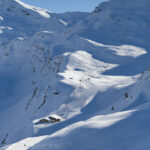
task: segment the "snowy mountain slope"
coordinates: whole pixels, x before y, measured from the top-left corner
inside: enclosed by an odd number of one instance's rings
[[[101,112],[97,113],[92,117],[83,120],[70,125],[54,133],[49,136],[45,136],[30,138],[24,140],[12,145],[8,147],[9,150],[18,149],[34,149],[38,150],[43,149],[52,148],[56,150],[63,149],[71,149],[69,148],[78,149],[92,149],[96,150],[105,148],[106,149],[111,149],[112,147],[116,150],[123,149],[148,149],[149,147],[149,131],[148,133],[149,127],[149,99],[148,101],[149,94],[148,90],[149,82],[149,75],[150,75],[149,71],[145,71],[134,86],[130,90],[126,91],[129,92],[129,98],[122,98],[121,102],[118,101],[118,103],[113,105],[116,109],[117,107],[121,110],[126,109],[121,112],[114,112],[112,115],[111,112],[112,112],[111,107],[107,111],[108,115],[101,115]],[[128,105],[133,110],[125,111],[129,109],[124,105]],[[144,94],[146,96],[139,97],[140,94]],[[140,102],[147,100],[145,104]],[[128,102],[132,103],[132,107],[129,103]],[[130,143],[130,146],[127,145]],[[123,102],[126,101],[126,103]],[[137,143],[138,140],[138,145]]]
[[[145,0],[141,2],[142,1],[136,0],[111,0],[110,2],[106,2],[102,3],[99,7],[96,7],[101,11],[91,14],[88,19],[88,20],[89,25],[85,27],[85,32],[84,30],[81,34],[84,36],[88,36],[89,39],[92,39],[99,42],[104,43],[116,45],[124,44],[125,43],[130,45],[130,44],[146,48],[147,45],[149,49],[148,41],[149,37],[149,14],[150,10],[149,8],[150,4],[149,1]],[[90,25],[91,30],[88,33],[87,31]]]
[[[1,97],[5,99],[1,101],[1,110],[8,108],[12,105],[18,105],[13,107],[7,112],[3,113],[12,114],[11,118],[16,118],[16,122],[14,122],[14,128],[19,121],[21,121],[24,129],[27,124],[22,122],[29,122],[31,125],[31,117],[33,121],[33,118],[37,119],[46,115],[46,116],[52,113],[58,114],[64,120],[68,119],[73,116],[79,114],[81,109],[88,104],[95,95],[97,91],[101,91],[101,87],[104,90],[120,83],[120,86],[124,86],[129,85],[124,80],[128,79],[132,81],[129,77],[112,77],[100,75],[103,72],[117,65],[113,64],[109,64],[94,59],[89,53],[82,51],[77,51],[70,53],[65,53],[64,55],[51,58],[51,37],[53,37],[52,44],[56,45],[53,40],[61,38],[58,43],[65,43],[65,45],[67,41],[63,41],[61,37],[50,32],[40,32],[31,38],[21,39],[16,40],[11,43],[7,47],[7,51],[3,51],[2,56],[5,60],[2,60],[2,70],[1,79],[5,80],[1,83],[7,86],[5,88],[1,87]],[[1,124],[1,129],[5,126],[13,126],[12,120],[5,117],[2,112],[1,119],[3,121]],[[18,111],[17,107],[21,107],[25,110],[19,115],[18,121],[15,116]],[[12,88],[11,93],[7,96],[8,91],[6,88],[8,87]],[[33,128],[33,124],[31,127],[26,127],[30,132],[25,133],[31,134],[30,130]],[[61,95],[56,95],[52,93],[59,91]],[[62,83],[59,83],[59,79],[60,80],[67,85],[64,86]],[[141,55],[146,52],[143,50],[141,50]],[[14,140],[16,136],[16,133],[13,133],[15,137],[11,138]],[[10,76],[4,75],[9,72]],[[46,105],[42,108],[42,103],[43,106],[46,101]],[[72,43],[74,43],[74,39],[73,37]],[[70,90],[70,86],[74,87]],[[15,130],[12,132],[20,132]],[[22,135],[18,137],[22,139]],[[24,118],[23,121],[19,118]],[[69,44],[72,42],[69,40]],[[57,75],[58,72],[62,72]],[[62,80],[61,78],[63,77],[65,78]],[[13,96],[16,99],[12,99]],[[21,98],[24,101],[20,101]],[[11,82],[14,81],[13,85]],[[39,107],[41,107],[39,112]],[[70,85],[69,87],[65,86]],[[15,108],[17,111],[14,111]],[[6,134],[6,131],[3,133]],[[22,128],[18,130],[22,130]]]
[[[139,150],[149,148],[149,131],[149,70],[145,71],[142,75],[138,75],[149,66],[149,46],[148,39],[150,30],[148,26],[149,1],[144,0],[142,4],[139,0],[128,1],[118,0],[112,0],[109,2],[105,2],[98,6],[94,12],[90,13],[79,13],[81,12],[58,14],[52,14],[47,11],[24,4],[17,0],[0,0],[0,10],[1,14],[0,21],[0,41],[1,45],[0,50],[0,54],[1,58],[0,63],[1,68],[0,73],[0,133],[1,149],[15,150],[40,149],[44,150],[48,148],[51,149],[64,150],[76,149],[85,150],[110,149],[132,149]],[[48,117],[60,118],[59,123],[51,123]],[[136,19],[141,16],[143,19]]]
[[[51,31],[58,31],[56,32],[64,31],[66,30],[67,22],[65,24],[65,21],[63,19],[59,18],[53,14],[52,16],[51,13],[46,10],[30,6],[27,5],[19,1],[15,0],[1,0],[0,3],[0,13],[1,11],[0,18],[0,23],[1,41],[1,45],[4,45],[8,43],[7,40],[11,40],[18,37],[27,37],[32,36],[37,32],[46,30]],[[30,28],[29,30],[27,29]]]
[[[117,150],[124,149],[137,149],[135,150],[148,149],[149,147],[149,105],[150,107],[149,98],[149,87],[150,71],[147,70],[139,77],[137,82],[131,88],[127,90],[129,97],[120,99],[117,103],[113,104],[116,112],[112,114],[95,116],[90,118],[90,119],[78,122],[59,131],[51,135],[52,136],[38,137],[43,141],[38,144],[29,149],[46,149],[46,147],[56,149],[56,150],[63,149],[68,149],[72,148],[77,149],[95,149],[93,150],[102,149],[113,149]],[[26,143],[26,139],[17,144],[21,146],[24,143]],[[132,111],[127,111],[128,109],[132,109]],[[89,143],[84,144],[87,140]],[[121,110],[123,112],[117,112]]]

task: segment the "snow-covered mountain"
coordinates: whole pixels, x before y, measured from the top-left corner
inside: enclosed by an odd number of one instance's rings
[[[92,13],[72,12],[57,14],[42,9],[27,5],[17,0],[0,0],[0,100],[0,142],[1,150],[83,150],[145,150],[149,149],[150,131],[149,123],[150,93],[150,75],[149,62],[150,58],[149,51],[150,21],[149,17],[150,9],[150,2],[147,0],[112,0],[101,3]]]

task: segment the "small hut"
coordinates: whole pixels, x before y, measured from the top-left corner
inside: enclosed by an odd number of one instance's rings
[[[39,123],[48,123],[51,122],[47,119],[41,119],[40,118]]]
[[[56,118],[51,116],[49,118],[51,123],[54,123],[62,121],[59,119],[61,118]]]

